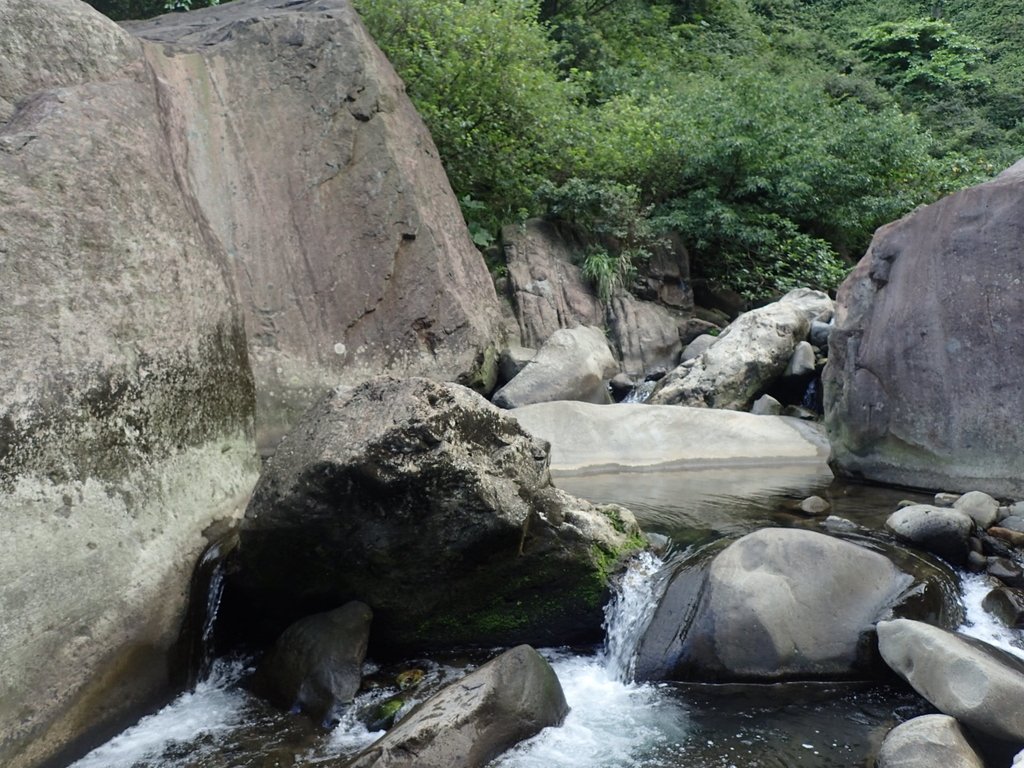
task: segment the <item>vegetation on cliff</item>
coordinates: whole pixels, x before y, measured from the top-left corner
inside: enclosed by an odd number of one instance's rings
[[[800,284],[832,289],[864,247],[876,227],[948,192],[981,180],[1024,154],[1023,104],[1014,75],[1021,63],[1009,32],[1019,29],[1024,13],[1004,5],[1001,17],[963,2],[878,4],[865,2],[769,0],[355,0],[366,22],[405,80],[410,94],[429,124],[478,243],[486,244],[499,224],[530,214],[558,214],[613,247],[593,250],[587,265],[598,278],[642,258],[651,241],[671,231],[681,233],[699,274],[756,298]]]
[[[671,232],[682,236],[697,275],[759,299],[801,284],[830,290],[862,252],[875,228],[949,192],[979,182],[1024,155],[1024,94],[1017,83],[1024,56],[1016,42],[1024,30],[1024,11],[1012,0],[981,5],[964,0],[897,0],[883,5],[865,0],[353,0],[364,20],[407,84],[408,92],[430,128],[478,246],[490,245],[500,225],[538,213],[556,216],[574,224],[595,242],[584,266],[598,284],[611,285],[643,260],[653,242]],[[92,0],[111,16],[143,15],[176,5],[162,0]]]

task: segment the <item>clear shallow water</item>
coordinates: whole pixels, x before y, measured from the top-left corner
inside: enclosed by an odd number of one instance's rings
[[[556,649],[544,651],[557,672],[572,710],[562,728],[547,729],[494,762],[494,768],[786,768],[797,765],[812,768],[844,768],[868,765],[887,731],[898,722],[931,709],[906,688],[875,684],[801,684],[758,686],[725,686],[628,683],[631,647],[648,619],[661,585],[655,559],[647,559],[626,579],[624,591],[609,608],[607,648],[591,654]],[[393,683],[395,670],[366,670],[377,686],[362,693],[337,728],[325,732],[303,718],[274,710],[241,687],[252,670],[251,660],[217,660],[210,676],[194,689],[74,764],[74,768],[270,768],[324,764],[356,753],[382,734],[367,727],[365,713],[398,692]],[[813,493],[829,499],[833,513],[876,531],[902,498],[925,499],[900,491],[836,484],[822,465],[787,467],[603,475],[557,479],[559,486],[595,501],[616,501],[632,508],[645,529],[674,537],[678,549],[722,536],[737,536],[764,525],[801,525],[818,529],[821,520],[804,518],[791,511],[792,504]],[[963,631],[1024,656],[1024,633],[1004,628],[979,607],[988,588],[982,576],[966,575],[963,580],[967,617]],[[409,662],[426,672],[419,698],[466,673],[482,659]]]

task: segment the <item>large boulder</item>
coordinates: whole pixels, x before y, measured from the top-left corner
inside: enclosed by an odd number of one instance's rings
[[[569,710],[559,681],[549,664],[531,647],[522,645],[505,652],[459,681],[451,684],[406,715],[393,729],[351,761],[344,768],[481,768],[512,746],[548,727],[561,725]]]
[[[493,402],[501,408],[516,408],[534,403],[558,400],[575,400],[594,403],[611,403],[607,381],[619,371],[603,332],[595,326],[556,330],[519,373],[493,395]]]
[[[705,409],[637,404],[598,405],[571,401],[559,401],[525,406],[509,412],[528,432],[549,442],[551,446],[551,469],[561,473],[737,466],[819,465],[827,475],[828,443],[822,431],[815,425],[794,418]]]
[[[989,182],[954,194],[878,230],[867,253],[839,289],[835,328],[831,334],[829,363],[824,374],[826,419],[833,448],[833,467],[841,475],[900,485],[958,490],[983,490],[996,495],[1024,496],[1024,433],[1017,425],[1024,406],[1018,362],[1024,360],[1024,335],[1017,332],[1024,305],[1019,276],[1024,232],[1024,174],[1006,173]]]
[[[163,108],[161,115],[178,179],[199,217],[228,253],[228,269],[242,303],[257,392],[257,431],[265,448],[333,385],[356,382],[382,372],[457,380],[484,390],[493,389],[500,313],[493,285],[482,258],[474,247],[428,131],[405,94],[404,87],[347,0],[242,0],[185,14],[177,13],[125,26],[142,39]]]
[[[618,507],[595,508],[552,487],[547,467],[548,445],[524,432],[516,421],[467,388],[419,379],[397,380],[380,376],[353,390],[338,390],[320,402],[286,438],[260,478],[242,526],[236,583],[271,620],[359,598],[374,609],[373,653],[408,652],[467,645],[492,646],[524,641],[549,645],[598,638],[609,573],[621,556],[642,546],[631,513]]]
[[[873,624],[904,604],[939,620],[949,621],[956,609],[948,604],[942,574],[933,568],[922,571],[923,580],[900,569],[885,555],[847,541],[807,530],[774,528],[751,533],[721,549],[720,545],[682,564],[673,577],[638,646],[635,675],[642,680],[773,681],[799,679],[831,679],[862,675],[877,666],[873,643]],[[929,601],[920,601],[924,591],[933,593]]]
[[[638,300],[627,293],[621,293],[611,299],[609,304],[608,321],[609,331],[618,349],[618,355],[623,369],[631,374],[639,376],[648,371],[672,368],[678,363],[682,350],[680,322],[678,314],[657,303]]]
[[[1024,709],[1019,705],[1024,698],[1024,661],[983,642],[918,621],[900,619],[878,623],[879,651],[888,665],[942,713],[950,715],[971,728],[994,737],[1018,743],[1024,742]]]
[[[352,701],[361,684],[362,666],[368,646],[372,611],[365,603],[353,601],[334,610],[306,617],[292,624],[283,632],[262,662],[261,670],[270,695],[283,709],[306,712],[318,722],[329,722],[337,718],[340,706]]]
[[[703,354],[680,365],[659,382],[648,402],[655,404],[673,404],[736,410],[748,410],[756,394],[784,373],[799,342],[806,340],[812,320],[830,315],[833,303],[825,293],[797,288],[776,302],[740,315]]]
[[[0,356],[0,516],[4,548],[0,568],[0,765],[17,768],[45,763],[91,728],[106,729],[169,695],[191,574],[216,522],[239,517],[257,472],[253,435],[254,393],[241,312],[234,296],[228,254],[200,216],[168,145],[159,81],[147,67],[138,41],[83,3],[70,0],[5,0],[0,5]]]
[[[984,763],[969,743],[956,719],[945,715],[924,715],[902,723],[887,734],[878,755],[876,768],[935,768],[940,765],[946,768],[985,768]]]

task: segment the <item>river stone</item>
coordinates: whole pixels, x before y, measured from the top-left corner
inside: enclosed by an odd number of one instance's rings
[[[70,0],[3,0],[0,4],[0,108],[0,173],[0,531],[0,764],[8,768],[68,763],[66,749],[92,729],[107,730],[168,698],[176,689],[177,649],[193,567],[221,524],[239,517],[257,472],[253,435],[254,393],[242,317],[229,276],[229,256],[200,217],[168,146],[160,81],[146,65],[140,42],[84,3]]]
[[[830,357],[824,373],[825,417],[833,448],[833,465],[838,475],[912,487],[975,490],[1013,497],[1024,495],[1024,431],[1019,428],[1020,414],[1024,412],[1024,389],[1019,385],[1024,373],[1024,334],[1016,333],[1024,308],[1020,269],[1024,227],[1024,175],[1009,173],[921,208],[877,231],[867,252],[838,290],[836,324],[830,339]]]
[[[624,370],[635,376],[640,376],[646,371],[662,367],[669,368],[675,366],[679,361],[683,346],[680,338],[686,323],[679,312],[653,302],[638,300],[628,293],[619,292],[609,300],[607,316],[609,336]]]
[[[556,400],[574,400],[597,403],[611,403],[606,381],[618,372],[618,367],[602,331],[594,326],[556,330],[541,347],[534,358],[525,365],[521,372],[493,395],[493,402],[501,408],[516,408],[534,403]]]
[[[843,540],[808,530],[771,528],[746,535],[712,556],[708,564],[687,564],[674,575],[638,646],[636,669],[637,680],[774,681],[793,679],[833,679],[862,674],[873,667],[873,625],[881,618],[888,617],[903,595],[914,591],[915,578],[897,568],[887,556]]]
[[[934,501],[934,505],[940,507],[952,507],[960,497],[960,494],[949,493],[945,492],[940,492],[935,494]]]
[[[653,404],[673,404],[747,411],[757,393],[784,373],[798,343],[806,339],[811,320],[832,310],[832,301],[825,293],[798,288],[776,302],[740,315],[701,356],[677,368],[660,381],[649,402]]]
[[[1024,698],[1024,661],[985,643],[917,621],[899,619],[880,622],[877,627],[880,652],[890,667],[942,713],[952,716],[968,727],[994,737],[1019,743],[1024,742],[1024,709],[1019,705]]]
[[[1016,515],[1009,515],[1001,520],[999,523],[999,527],[1024,534],[1024,517]]]
[[[318,722],[330,722],[337,719],[341,705],[351,702],[361,683],[362,665],[366,654],[372,617],[372,610],[364,603],[353,601],[335,610],[306,617],[289,626],[278,639],[260,666],[272,697],[283,709],[306,712]]]
[[[900,508],[886,520],[885,527],[901,540],[907,542],[938,555],[956,564],[963,564],[966,560],[969,548],[968,542],[974,526],[972,519],[962,512],[952,509],[921,504]]]
[[[510,346],[502,350],[499,356],[498,369],[498,385],[502,386],[520,373],[523,369],[536,355],[537,350],[519,346]]]
[[[548,727],[561,725],[569,711],[560,683],[550,665],[530,646],[521,645],[506,652],[417,706],[384,736],[344,766],[348,768],[482,768],[511,747]]]
[[[551,444],[551,469],[562,473],[731,466],[818,465],[827,474],[828,445],[818,425],[778,416],[756,416],[749,413],[669,406],[624,403],[604,406],[570,401],[558,401],[527,406],[508,412],[529,432]]]
[[[975,752],[964,735],[957,720],[946,715],[924,715],[905,722],[890,731],[883,742],[877,759],[876,768],[935,768],[939,766],[946,768],[985,768],[984,762]]]
[[[987,571],[988,575],[1012,587],[1024,587],[1024,570],[1015,562],[1009,558],[1001,557],[989,557],[987,563]]]
[[[357,598],[374,611],[374,653],[409,653],[466,646],[511,645],[523,640],[550,646],[598,639],[610,571],[622,557],[644,546],[631,513],[613,505],[598,508],[551,486],[546,443],[527,434],[516,421],[467,388],[420,379],[378,377],[353,390],[337,390],[321,401],[285,439],[260,478],[242,523],[234,588],[241,589],[269,622],[279,622]]]
[[[1006,586],[1002,586],[991,590],[982,601],[982,607],[988,612],[995,616],[1007,626],[1013,628],[1024,628],[1024,594],[1021,590]]]
[[[995,526],[987,530],[989,537],[1004,541],[1017,548],[1024,548],[1024,532],[1009,529],[998,526]],[[1008,555],[1008,552],[1002,552],[1003,555]]]
[[[487,392],[494,388],[501,313],[491,277],[471,239],[430,135],[389,62],[374,43],[348,0],[247,0],[125,24],[145,45],[146,63],[156,78],[165,135],[158,144],[173,156],[175,173],[193,205],[193,215],[222,245],[228,256],[225,266],[240,298],[257,390],[257,429],[262,451],[269,452],[280,435],[332,386],[357,383],[375,374],[418,375],[461,382]]]
[[[953,504],[953,508],[969,516],[981,529],[987,529],[996,523],[1000,504],[991,495],[978,491],[970,491],[959,497]]]
[[[781,414],[782,410],[782,405],[780,401],[768,394],[764,394],[752,403],[750,413],[756,415],[766,415],[777,416]]]

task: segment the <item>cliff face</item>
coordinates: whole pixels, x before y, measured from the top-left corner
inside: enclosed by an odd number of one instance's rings
[[[165,693],[192,570],[215,522],[238,514],[257,476],[256,435],[272,444],[274,432],[323,389],[385,370],[473,381],[490,345],[497,304],[485,267],[470,244],[431,141],[390,69],[345,1],[249,2],[146,22],[131,34],[76,0],[5,0],[0,5],[0,502],[4,547],[0,578],[0,764],[20,768],[50,759],[91,728],[113,723]]]
[[[497,301],[489,275],[471,241],[427,130],[404,93],[404,87],[346,0],[253,0],[130,24],[129,29],[146,41],[145,55],[157,78],[175,162],[202,215],[225,248],[244,316],[257,388],[258,432],[270,441],[328,387],[384,372],[437,376],[472,384],[496,332]]]
[[[1019,163],[994,180],[949,196],[878,230],[866,255],[839,289],[835,327],[830,340],[830,359],[824,375],[826,419],[832,448],[832,467],[842,475],[888,483],[954,491],[981,489],[997,495],[1019,497],[1024,491],[1024,435],[1019,428],[1019,415],[1024,409],[1024,390],[1020,386],[1019,360],[1024,359],[1024,338],[1019,331],[1024,302],[1020,284],[1024,258],[1024,170]]]

